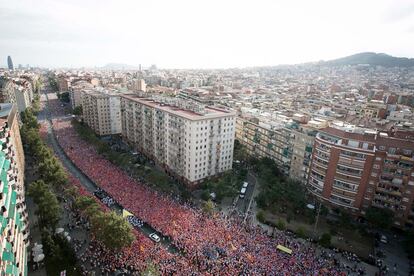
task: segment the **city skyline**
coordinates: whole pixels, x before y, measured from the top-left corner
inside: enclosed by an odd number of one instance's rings
[[[2,35],[0,42],[2,56],[11,55],[16,64],[27,64],[44,67],[87,67],[102,66],[108,63],[121,63],[138,66],[155,64],[162,68],[224,68],[292,64],[339,58],[361,52],[381,52],[400,57],[414,57],[414,4],[407,1],[367,1],[360,3],[353,1],[334,3],[323,1],[297,1],[281,4],[262,1],[258,3],[250,1],[237,2],[231,1],[225,3],[213,2],[198,4],[188,1],[139,3],[127,1],[120,5],[114,1],[97,2],[57,1],[46,0],[36,4],[25,1],[13,3],[0,1],[2,12],[0,28]],[[6,60],[1,60],[0,65],[6,67]]]

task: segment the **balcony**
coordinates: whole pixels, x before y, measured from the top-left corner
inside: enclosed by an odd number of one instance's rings
[[[403,184],[403,180],[400,178],[394,177],[391,182],[392,182],[393,185],[400,186]]]
[[[330,198],[329,201],[334,204],[337,205],[350,208],[355,208],[352,206],[352,202],[348,202],[342,201],[338,199],[336,199]]]

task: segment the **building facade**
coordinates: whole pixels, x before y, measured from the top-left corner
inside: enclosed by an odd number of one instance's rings
[[[83,112],[82,117],[85,123],[100,136],[107,135],[121,134],[121,121],[120,98],[120,94],[103,91],[91,90],[93,91],[84,91],[81,96],[82,108]]]
[[[10,70],[14,70],[14,67],[11,56],[9,56],[7,57],[8,69]]]
[[[404,228],[412,228],[414,215],[413,205],[414,189],[414,172],[413,168],[414,162],[414,135],[412,131],[407,133],[399,131],[390,133],[380,132],[348,125],[333,125],[322,130],[316,135],[308,180],[308,188],[316,197],[332,206],[346,209],[357,215],[364,215],[366,209],[371,206],[388,209],[394,212],[394,226]],[[405,133],[404,138],[401,133]]]
[[[158,97],[148,98],[134,94],[124,94],[121,98],[122,122],[122,138],[139,151],[147,155],[165,168],[165,170],[176,176],[189,185],[193,186],[199,183],[204,179],[219,174],[232,168],[235,125],[235,112],[210,106],[204,106],[177,98]]]
[[[274,160],[282,172],[287,175],[289,174],[292,152],[291,128],[284,127],[287,125],[283,123],[278,123],[270,121],[266,122],[260,121],[256,118],[244,118],[238,117],[236,123],[236,137],[240,142],[241,144],[245,146],[248,154],[258,158],[267,157]]]
[[[1,195],[0,200],[0,208],[1,212],[0,217],[0,269],[2,275],[27,275],[27,248],[29,243],[28,216],[25,203],[24,176],[24,156],[21,142],[17,117],[17,108],[11,104],[0,104],[0,139],[2,142],[2,148],[0,152],[0,191]]]
[[[314,141],[317,133],[317,129],[309,125],[299,124],[295,124],[294,127],[291,127],[292,147],[292,155],[289,173],[289,177],[298,181],[306,185],[308,177]]]
[[[16,78],[0,77],[0,102],[15,103],[19,112],[26,110],[26,108],[30,107],[34,97],[33,92],[33,88],[32,83],[24,78]]]
[[[372,206],[380,208],[386,208],[392,210],[395,214],[394,226],[402,228],[413,229],[414,227],[414,166],[414,131],[394,130],[387,136],[381,135],[377,137],[376,144],[376,153],[371,172],[369,177],[368,186],[364,200],[364,207]]]

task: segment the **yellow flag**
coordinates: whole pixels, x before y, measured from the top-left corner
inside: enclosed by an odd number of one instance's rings
[[[123,209],[122,213],[122,217],[125,218],[129,216],[133,216],[134,215],[125,209]]]
[[[279,244],[278,246],[277,244],[277,249],[278,249],[288,254],[292,254],[292,250],[286,247]]]

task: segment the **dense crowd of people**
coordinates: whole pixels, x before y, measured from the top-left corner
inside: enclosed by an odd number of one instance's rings
[[[91,179],[101,188],[125,208],[163,234],[171,237],[175,246],[181,250],[182,254],[169,253],[165,248],[152,242],[141,233],[133,230],[137,238],[132,247],[118,253],[110,252],[97,242],[92,243],[81,258],[95,266],[100,266],[104,271],[127,270],[131,272],[140,271],[148,265],[149,261],[155,264],[163,275],[179,274],[186,275],[276,275],[284,274],[297,275],[314,275],[321,274],[338,275],[342,274],[340,265],[331,258],[327,256],[317,254],[314,246],[305,241],[295,239],[280,232],[275,233],[271,236],[257,226],[244,225],[238,217],[226,217],[220,213],[211,218],[188,204],[183,204],[174,198],[157,192],[145,185],[131,178],[123,171],[98,154],[94,147],[81,139],[71,124],[70,118],[53,119],[53,127],[58,139],[59,143],[71,160]],[[291,249],[293,254],[287,254],[276,249],[279,244]],[[57,115],[61,110],[57,101],[51,104],[51,110]]]

